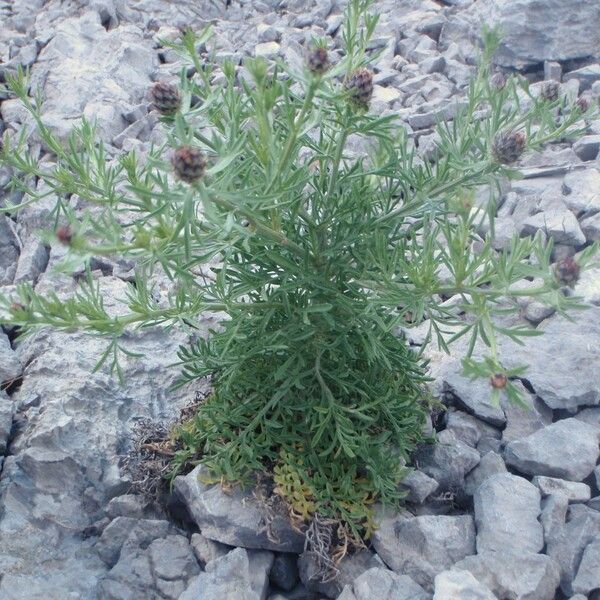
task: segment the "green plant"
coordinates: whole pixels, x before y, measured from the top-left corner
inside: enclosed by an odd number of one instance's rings
[[[212,336],[180,349],[181,384],[212,376],[215,390],[179,432],[186,449],[177,454],[176,467],[190,460],[205,462],[220,479],[250,483],[256,471],[273,475],[275,488],[302,519],[316,515],[339,520],[355,540],[372,526],[372,502],[396,502],[402,497],[398,484],[415,445],[422,440],[429,404],[425,390],[426,364],[397,331],[429,320],[430,334],[442,348],[462,336],[470,337],[466,373],[490,379],[490,394],[506,393],[518,402],[518,390],[510,380],[522,372],[503,368],[495,342],[498,333],[515,339],[540,333],[526,326],[504,327],[496,317],[516,309],[519,296],[532,296],[563,311],[580,306],[578,299],[564,293],[550,263],[552,246],[540,237],[516,239],[501,253],[492,248],[496,184],[500,177],[518,177],[510,165],[522,152],[579,133],[584,118],[592,118],[590,107],[530,96],[526,83],[515,79],[491,83],[490,63],[497,40],[489,31],[479,71],[468,91],[467,105],[451,123],[440,123],[436,162],[422,162],[395,115],[377,116],[367,111],[372,88],[367,47],[378,18],[367,13],[369,0],[351,0],[346,11],[343,58],[331,66],[321,40],[302,71],[252,58],[244,64],[252,80],[238,79],[233,64],[222,63],[222,83],[213,83],[214,64],[202,62],[196,51],[198,39],[189,31],[175,47],[197,71],[192,79],[182,74],[179,93],[166,86],[153,92],[169,131],[167,142],[140,160],[133,151],[110,161],[92,126],[84,122],[63,146],[40,117],[41,98],[30,98],[24,74],[8,77],[8,86],[30,112],[55,164],[43,166],[27,153],[25,134],[15,141],[6,137],[1,160],[15,170],[13,185],[33,201],[39,196],[29,182],[38,177],[57,198],[55,213],[59,239],[70,247],[64,269],[95,256],[127,256],[137,261],[137,280],[128,293],[128,315],[109,316],[90,277],[68,301],[20,284],[16,298],[0,297],[4,321],[18,326],[25,336],[47,326],[67,330],[79,328],[107,337],[108,347],[99,362],[119,371],[120,336],[133,329],[152,326],[192,328],[202,311],[223,311],[227,315]],[[158,303],[151,294],[151,280],[158,269],[174,282],[168,306]],[[67,202],[74,194],[94,208],[94,217],[77,218]],[[350,157],[348,141],[358,137],[370,142],[368,156]],[[490,185],[490,201],[474,206],[474,189]],[[585,268],[597,247],[589,246],[577,257],[578,268]],[[479,362],[472,355],[478,338],[490,349]],[[534,290],[514,286],[527,277],[542,282]],[[525,112],[520,108],[519,89],[531,102]],[[475,233],[486,223],[491,233],[482,241]]]

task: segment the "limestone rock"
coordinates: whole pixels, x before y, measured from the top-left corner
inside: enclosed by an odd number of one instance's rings
[[[304,536],[294,529],[285,514],[275,516],[267,528],[267,515],[253,496],[252,490],[244,490],[237,489],[231,493],[225,493],[219,485],[208,485],[199,481],[206,470],[200,465],[184,477],[180,476],[175,479],[174,489],[205,537],[225,544],[247,548],[273,550],[283,552],[301,552],[304,546]]]
[[[598,445],[598,432],[592,427],[577,419],[569,418],[554,423],[522,439],[513,441],[507,445],[505,452],[505,459],[508,465],[513,466],[521,472],[532,475],[543,475],[565,479],[572,481],[581,481],[593,471],[600,452]]]
[[[449,571],[445,571],[437,575],[435,579],[435,592],[432,600],[495,600],[496,596],[483,584],[478,581],[469,571],[463,571],[455,569]]]

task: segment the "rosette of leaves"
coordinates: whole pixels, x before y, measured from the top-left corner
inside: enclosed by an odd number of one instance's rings
[[[551,264],[552,246],[541,238],[515,238],[507,249],[497,252],[493,244],[498,180],[518,176],[511,164],[519,152],[579,134],[594,110],[531,97],[524,82],[511,78],[500,88],[490,82],[490,64],[496,39],[489,31],[479,71],[469,88],[466,105],[450,123],[440,125],[435,162],[421,161],[396,114],[376,115],[351,100],[346,83],[377,57],[367,50],[377,22],[366,0],[350,0],[346,11],[342,55],[325,60],[319,50],[319,68],[295,70],[289,65],[248,58],[243,79],[232,63],[215,64],[198,54],[199,41],[209,42],[188,31],[174,47],[188,62],[180,80],[181,100],[178,111],[162,116],[167,140],[142,158],[132,151],[110,159],[90,124],[84,122],[63,145],[41,119],[41,98],[30,93],[23,73],[7,77],[9,88],[26,106],[52,159],[42,166],[28,151],[26,127],[21,136],[5,136],[1,161],[14,171],[13,185],[30,203],[39,197],[29,182],[37,177],[57,199],[54,218],[69,227],[69,255],[78,264],[97,256],[126,257],[137,262],[137,278],[129,292],[126,315],[109,315],[91,278],[84,279],[78,292],[67,301],[20,284],[16,298],[2,297],[2,320],[18,327],[24,336],[46,326],[67,330],[79,328],[107,338],[107,350],[99,361],[118,371],[122,336],[141,327],[182,327],[192,332],[204,310],[227,314],[210,337],[180,348],[181,385],[211,376],[214,390],[182,432],[185,445],[174,468],[190,460],[205,462],[219,479],[249,483],[257,471],[276,476],[277,494],[286,495],[295,514],[336,519],[356,541],[372,527],[373,501],[396,502],[402,498],[398,485],[415,445],[423,439],[429,407],[426,363],[398,331],[428,321],[430,336],[444,349],[459,336],[469,338],[466,372],[504,385],[490,385],[490,393],[519,397],[512,380],[522,372],[503,367],[495,338],[500,334],[516,339],[539,333],[526,325],[506,326],[501,315],[518,311],[518,298],[529,295],[561,311],[580,306],[577,298],[565,293]],[[158,268],[174,283],[167,304],[158,302],[150,291],[153,274]],[[94,218],[74,212],[68,201],[73,194],[94,208]],[[351,137],[368,143],[368,152],[353,156],[348,149]],[[580,269],[591,261],[595,247],[586,248],[577,258]],[[489,199],[474,206],[474,191],[489,186]],[[472,355],[478,339],[488,349],[483,360]],[[184,167],[171,157],[181,147],[187,148]],[[173,178],[173,164],[190,172],[193,176]],[[526,278],[541,282],[535,289],[515,286]],[[519,94],[530,97],[527,110],[520,109]],[[510,146],[510,161],[498,155]]]

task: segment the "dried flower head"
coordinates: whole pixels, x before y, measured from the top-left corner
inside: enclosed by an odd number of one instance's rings
[[[540,93],[540,97],[544,100],[549,102],[553,102],[557,100],[559,96],[560,86],[559,82],[553,80],[549,80],[544,82],[541,88]]]
[[[373,75],[371,71],[365,68],[361,68],[353,73],[345,82],[345,87],[353,101],[362,107],[366,107],[371,99],[373,92]]]
[[[183,181],[190,183],[194,183],[203,177],[205,173],[207,163],[205,154],[199,148],[187,145],[184,145],[175,150],[172,159],[172,163],[176,176]]]
[[[591,104],[588,98],[584,96],[580,96],[577,100],[575,104],[576,108],[582,112],[582,113],[586,113],[590,108]]]
[[[171,115],[177,112],[181,105],[181,98],[179,90],[175,85],[163,82],[158,82],[150,89],[150,99],[157,111],[164,115]]]
[[[320,75],[326,72],[330,66],[328,53],[326,49],[322,47],[316,47],[309,52],[307,59],[307,64],[309,69],[312,73]]]
[[[576,260],[572,256],[568,256],[557,262],[555,266],[555,273],[558,280],[565,285],[572,285],[579,279],[580,267]]]
[[[491,77],[490,82],[492,87],[498,90],[503,90],[506,85],[508,81],[508,77],[503,71],[498,71]]]
[[[507,385],[508,381],[507,377],[503,374],[493,374],[490,379],[490,385],[495,389],[504,389]]]
[[[70,245],[73,239],[73,234],[72,229],[68,226],[59,226],[56,230],[55,234],[58,241],[65,245]]]
[[[526,138],[525,133],[508,130],[498,134],[493,141],[492,150],[494,157],[500,164],[511,164],[518,160],[524,151],[526,144]]]

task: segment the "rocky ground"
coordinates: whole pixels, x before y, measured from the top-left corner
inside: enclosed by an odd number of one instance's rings
[[[473,384],[459,374],[460,347],[450,358],[432,351],[434,388],[448,408],[435,422],[440,443],[420,448],[406,484],[409,503],[400,514],[383,514],[370,548],[343,560],[337,581],[315,581],[315,557],[303,551],[303,539],[282,520],[272,522],[267,536],[264,512],[253,497],[199,484],[196,471],[176,481],[172,515],[148,506],[141,497],[129,493],[128,479],[119,467],[119,457],[128,451],[135,428],[148,420],[168,424],[193,398],[195,391],[167,392],[177,372],[167,368],[181,339],[157,331],[130,337],[126,343],[147,358],[124,364],[124,387],[104,373],[91,374],[100,346],[97,340],[77,334],[47,333],[16,343],[12,330],[0,331],[0,599],[5,600],[177,600],[294,600],[332,598],[343,600],[535,600],[600,598],[600,269],[585,273],[575,290],[593,306],[572,322],[535,303],[523,304],[521,318],[546,331],[543,337],[529,338],[524,347],[504,343],[503,355],[532,365],[522,385],[530,410],[490,404],[487,383]],[[33,81],[45,95],[44,120],[63,135],[82,115],[98,121],[101,134],[113,152],[146,146],[162,134],[144,96],[151,82],[171,78],[179,71],[178,57],[158,40],[176,38],[180,27],[214,23],[217,59],[256,55],[300,61],[312,34],[331,36],[331,48],[337,47],[343,2],[331,0],[232,0],[227,8],[222,0],[0,0],[0,76],[19,65],[31,67]],[[474,69],[480,21],[502,25],[505,40],[497,61],[507,71],[521,70],[538,87],[542,78],[562,80],[561,94],[600,97],[600,4],[595,0],[382,0],[375,5],[382,16],[372,46],[383,50],[377,64],[372,110],[399,114],[420,152],[430,156],[436,139],[432,127],[440,118],[452,118]],[[496,222],[499,246],[516,233],[529,234],[542,230],[556,241],[556,257],[575,254],[591,241],[600,240],[600,124],[596,122],[576,144],[558,144],[523,159],[524,179],[506,186]],[[75,285],[74,279],[51,271],[64,252],[40,239],[39,230],[49,226],[50,196],[10,217],[0,213],[0,291],[9,292],[23,280],[66,295]],[[128,264],[98,261],[95,273],[109,305],[124,292]],[[18,132],[28,124],[22,108],[6,95],[0,95],[0,131]],[[11,174],[0,168],[0,208],[20,201],[19,194],[6,190]],[[413,344],[421,344],[424,334],[418,329],[408,332]],[[32,134],[29,146],[43,157],[45,151]]]

